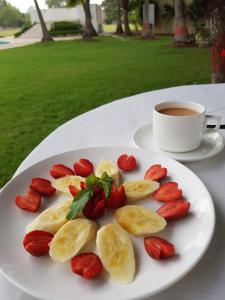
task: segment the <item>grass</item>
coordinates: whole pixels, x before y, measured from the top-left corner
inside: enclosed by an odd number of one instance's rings
[[[104,32],[109,33],[114,33],[116,30],[116,24],[103,24],[103,28]],[[131,30],[135,30],[135,28],[133,24],[130,24],[130,26]]]
[[[15,36],[13,35],[21,29],[19,28],[11,28],[9,29],[4,29],[0,30],[0,38],[2,37]]]
[[[47,44],[37,44],[30,46],[0,51],[0,118],[1,122],[0,131],[0,186],[4,185],[10,178],[25,157],[51,132],[60,125],[80,114],[113,100],[147,91],[180,85],[199,83],[208,83],[210,79],[210,53],[209,49],[191,48],[176,49],[166,46],[171,42],[171,38],[165,37],[151,41],[145,41],[134,39],[120,39],[107,37],[93,42],[73,41],[66,41]]]

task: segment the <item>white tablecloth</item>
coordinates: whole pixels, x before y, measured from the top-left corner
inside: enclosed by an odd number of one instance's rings
[[[188,101],[198,102],[202,104],[206,107],[208,113],[215,113],[222,116],[222,122],[225,122],[225,84],[217,85],[206,85],[184,86],[155,91],[137,95],[116,101],[93,110],[71,120],[58,128],[44,140],[32,152],[19,167],[16,173],[17,174],[34,163],[52,155],[62,152],[84,147],[99,146],[133,146],[132,137],[135,131],[152,120],[152,109],[155,103],[165,100]],[[225,227],[225,150],[213,158],[198,162],[185,164],[199,176],[206,185],[210,192],[213,198],[216,210],[216,217],[217,219],[215,233],[211,244],[206,254],[197,266],[183,279],[165,291],[148,299],[155,300],[172,300],[176,299],[183,300],[225,300],[225,236],[224,238]],[[0,274],[0,300],[34,300],[36,299],[22,292],[12,285]],[[220,132],[225,136],[225,130]]]

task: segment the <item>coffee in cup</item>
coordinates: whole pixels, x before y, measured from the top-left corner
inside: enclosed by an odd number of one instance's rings
[[[156,147],[166,151],[173,152],[185,152],[193,150],[199,147],[201,143],[203,135],[206,130],[207,123],[210,118],[216,121],[216,127],[211,131],[217,131],[220,126],[221,119],[219,116],[211,115],[205,115],[205,108],[200,104],[192,102],[188,102],[166,101],[168,102],[163,102],[156,105],[153,110],[153,136],[154,144]]]

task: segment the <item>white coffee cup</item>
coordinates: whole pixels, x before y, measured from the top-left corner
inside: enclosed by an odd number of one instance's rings
[[[209,130],[214,132],[219,130],[221,121],[221,117],[214,115],[205,115],[205,107],[197,103],[192,102],[188,102],[166,101],[167,102],[162,102],[156,105],[153,110],[153,134],[154,146],[163,150],[171,152],[185,152],[193,150],[199,147],[202,141],[203,135],[206,131],[208,119],[212,119],[216,121],[216,127]],[[161,112],[159,112],[169,108],[182,108],[189,109],[195,112],[197,112],[190,115],[169,115]]]

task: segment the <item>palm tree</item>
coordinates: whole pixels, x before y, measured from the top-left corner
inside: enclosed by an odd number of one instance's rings
[[[124,33],[122,25],[121,14],[121,0],[117,0],[117,25],[116,29],[115,34],[122,34]]]
[[[84,0],[86,1],[81,1],[83,2],[83,6],[85,13],[85,27],[83,37],[85,39],[89,39],[93,37],[98,35],[92,23],[92,19],[90,7],[90,0]]]
[[[224,0],[206,0],[208,14],[212,21],[213,27],[213,32],[214,38],[212,50],[212,82],[215,83],[225,83],[225,5]]]
[[[92,19],[90,7],[90,0],[68,0],[67,2],[68,6],[75,6],[78,4],[82,4],[84,10],[85,16],[85,21],[83,37],[85,39],[92,39],[93,36],[97,36],[98,35],[92,23]]]
[[[144,0],[144,4],[143,19],[143,23],[142,38],[146,39],[151,38],[153,37],[151,27],[150,29],[149,18],[149,0]]]
[[[66,3],[66,1],[64,0],[47,0],[45,1],[49,9],[50,8],[61,8],[65,7]]]
[[[53,41],[53,40],[50,34],[49,33],[43,17],[37,1],[38,0],[34,0],[35,5],[37,12],[40,22],[40,23],[42,30],[42,42],[46,42]]]
[[[122,0],[122,5],[124,14],[123,23],[124,21],[124,26],[125,34],[129,36],[133,35],[132,34],[132,32],[129,26],[129,19],[128,15],[129,11],[129,0]]]
[[[184,11],[183,12],[184,6],[183,0],[175,0],[175,27],[174,42],[175,44],[184,43],[188,42],[189,38],[189,35],[185,20]]]

